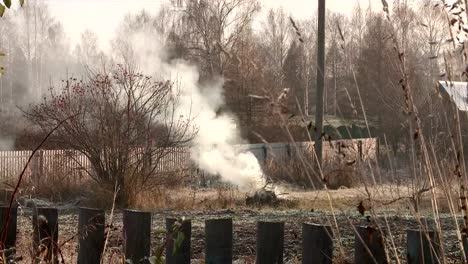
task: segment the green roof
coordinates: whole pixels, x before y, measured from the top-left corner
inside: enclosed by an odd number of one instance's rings
[[[323,124],[324,126],[328,125],[338,128],[336,127],[345,126],[353,126],[351,125],[359,126],[366,126],[366,122],[364,120],[360,119],[345,119],[333,116],[327,115],[328,116],[324,116],[324,120]],[[289,124],[292,124],[302,126],[308,126],[311,122],[313,126],[315,123],[315,116],[310,116],[302,118],[301,116],[296,116],[289,119]],[[369,121],[369,126],[373,126],[375,122]]]

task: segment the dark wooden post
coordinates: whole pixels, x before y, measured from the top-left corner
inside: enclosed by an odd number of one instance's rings
[[[441,247],[438,233],[433,231],[407,230],[407,256],[408,264],[427,264],[442,263],[441,257]]]
[[[358,158],[361,162],[363,159],[363,142],[362,140],[358,140],[357,144],[358,148],[358,152],[359,158]]]
[[[42,180],[44,176],[45,165],[44,162],[44,150],[40,150],[36,153],[38,153],[39,162],[39,166],[38,170],[39,176]]]
[[[42,150],[38,150],[35,154],[31,162],[32,171],[33,175],[33,181],[37,184],[38,184],[45,179],[43,179],[44,163],[44,151]]]
[[[93,209],[87,208],[79,208],[79,223],[78,227],[79,239],[78,264],[100,264],[101,256],[103,251],[105,239],[104,230],[105,232],[105,214],[104,210]]]
[[[5,245],[3,245],[3,249],[14,249],[16,245],[17,220],[17,207],[12,207],[7,230]],[[0,207],[0,234],[2,234],[8,212],[8,206],[4,206]],[[14,251],[7,250],[5,254],[7,258],[11,255],[13,255],[15,251],[13,250]]]
[[[180,246],[176,250],[174,253],[174,243],[177,239],[177,235],[174,231],[174,227],[178,219],[172,218],[166,218],[167,241],[166,254],[166,264],[187,264],[191,262],[191,220],[184,220],[180,226],[179,232],[183,233],[184,238]]]
[[[211,220],[205,220],[205,235],[206,239],[205,248],[205,263],[210,264],[228,264],[232,263],[233,235],[232,219],[215,219]]]
[[[58,262],[58,249],[57,245],[59,228],[58,230],[58,210],[55,208],[37,208],[37,214],[35,214],[33,209],[33,233],[34,249],[37,254],[42,253],[43,260],[56,263]],[[52,261],[52,256],[54,258]]]
[[[376,158],[379,159],[380,157],[380,138],[376,138]]]
[[[257,241],[256,264],[283,264],[284,233],[284,222],[257,222]]]
[[[462,241],[463,249],[465,256],[465,261],[468,262],[468,236],[466,235],[462,235]]]
[[[6,189],[1,189],[0,192],[2,197],[1,198],[1,203],[5,206],[9,205],[10,200],[13,193],[13,189],[5,188]]]
[[[331,264],[333,259],[333,235],[332,230],[330,226],[326,226],[311,224],[304,223],[302,226],[302,234],[303,238],[302,243],[302,264],[310,264],[314,263],[321,264]]]
[[[384,240],[382,233],[377,229],[369,226],[367,227],[356,227],[355,242],[355,263],[378,263],[376,264],[384,263],[388,263],[386,255]]]
[[[124,210],[123,217],[123,224],[124,246],[125,257],[132,260],[134,264],[135,263],[140,263],[140,261],[146,257],[150,257],[151,237],[151,213],[147,212],[143,212],[131,210]]]

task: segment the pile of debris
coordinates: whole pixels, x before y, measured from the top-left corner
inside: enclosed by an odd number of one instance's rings
[[[247,195],[246,200],[246,205],[249,206],[276,206],[280,203],[281,199],[277,197],[277,196],[274,191],[266,190],[264,188],[257,191],[251,195]]]

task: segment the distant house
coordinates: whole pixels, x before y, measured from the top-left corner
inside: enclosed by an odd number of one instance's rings
[[[378,136],[378,132],[373,122],[369,121],[369,128],[368,130],[367,125],[364,120],[352,119],[345,119],[330,115],[325,115],[323,123],[323,132],[333,140],[346,139],[354,139],[369,138],[369,130],[372,137]],[[315,116],[302,117],[300,116],[296,116],[288,120],[289,125],[307,126],[309,131],[311,131],[313,139],[319,135],[314,135]]]
[[[460,129],[462,136],[462,143],[464,150],[465,158],[468,158],[468,86],[468,82],[459,82],[439,81],[439,87],[443,100],[443,108],[437,110],[441,119],[442,117],[441,127],[439,127],[439,135],[438,142],[445,142],[445,148],[448,149],[448,147],[451,142],[451,138],[453,138],[457,147],[460,143],[456,131],[459,131],[458,126],[459,121]],[[458,153],[459,149],[456,150]]]
[[[454,104],[459,111],[464,111],[464,112],[468,111],[468,82],[457,82],[443,81],[439,81],[439,86],[441,90],[443,97],[447,100]]]

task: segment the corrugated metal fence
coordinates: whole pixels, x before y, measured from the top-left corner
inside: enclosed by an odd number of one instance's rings
[[[376,159],[378,148],[377,139],[373,138],[367,139],[341,140],[324,142],[323,147],[323,157],[325,162],[332,162],[337,159],[345,157],[350,160],[354,159],[359,160]],[[297,155],[312,155],[314,150],[314,142],[297,142],[295,143],[282,143],[260,144],[243,145],[244,148],[252,152],[259,161],[263,162],[269,160],[288,160],[297,157]]]

